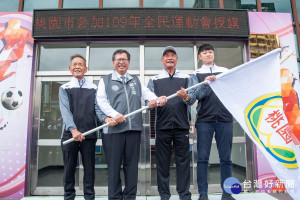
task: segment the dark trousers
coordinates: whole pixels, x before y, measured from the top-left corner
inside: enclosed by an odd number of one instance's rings
[[[169,199],[171,195],[169,186],[170,170],[170,165],[172,150],[172,142],[173,140],[174,154],[176,165],[176,189],[178,193],[181,200],[191,200],[191,193],[189,192],[190,184],[190,161],[189,138],[189,130],[179,129],[170,129],[168,130],[156,130],[156,138],[155,142],[156,152],[157,178],[158,189],[161,199]]]
[[[140,150],[141,135],[141,131],[127,131],[125,132],[119,133],[103,134],[103,145],[107,163],[108,167],[108,198],[116,200],[135,200],[137,191],[138,167],[139,154]],[[122,185],[120,175],[121,165],[123,162],[123,168],[125,180],[125,187],[122,192]]]
[[[91,140],[84,140],[81,142],[72,142],[65,145],[61,143],[62,153],[63,151],[64,171],[63,181],[64,189],[64,200],[74,200],[76,195],[75,186],[75,174],[77,162],[78,154],[79,150],[81,154],[84,171],[83,183],[84,187],[84,199],[91,200],[95,199],[94,183],[95,177],[95,146],[97,139]],[[62,142],[66,140],[61,140]]]
[[[232,176],[232,166],[231,155],[233,132],[233,122],[216,122],[202,123],[203,122],[196,123],[197,135],[197,149],[198,153],[197,170],[197,176],[198,190],[199,194],[207,194],[208,190],[207,174],[208,172],[208,164],[210,153],[212,141],[215,132],[215,138],[219,155],[220,162],[221,178],[221,186],[224,194],[223,184],[226,179],[227,178]]]

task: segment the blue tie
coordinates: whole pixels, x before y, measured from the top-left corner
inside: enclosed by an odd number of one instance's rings
[[[127,82],[125,81],[126,77],[124,76],[119,77],[122,79],[123,84],[125,84]]]

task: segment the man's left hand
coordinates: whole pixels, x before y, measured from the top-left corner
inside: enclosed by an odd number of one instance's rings
[[[151,108],[153,108],[159,106],[163,106],[167,103],[167,99],[166,96],[160,96],[162,97],[158,97],[156,100],[152,100],[148,102],[148,106]]]
[[[110,117],[106,117],[104,121],[106,122],[104,123],[108,123],[110,127],[112,127],[118,124],[116,120],[115,119]]]
[[[156,100],[152,100],[148,102],[148,106],[151,108],[157,107],[157,101]]]

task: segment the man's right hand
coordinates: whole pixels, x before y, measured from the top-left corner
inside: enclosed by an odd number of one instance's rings
[[[118,113],[114,119],[117,123],[126,122],[126,118],[123,116],[125,115],[123,115],[119,113],[119,115]]]
[[[182,88],[175,93],[177,93],[177,97],[178,96],[182,99],[186,101],[187,101],[191,98],[190,97],[187,93],[185,89],[181,87]]]
[[[79,141],[82,142],[80,141],[85,140],[85,137],[82,135],[83,134],[76,129],[74,129],[71,131],[72,137],[73,137],[75,141]]]
[[[214,75],[210,75],[212,76],[208,76],[204,79],[207,81],[210,81],[211,82],[216,80],[216,76]],[[207,84],[207,83],[206,82],[206,84]]]

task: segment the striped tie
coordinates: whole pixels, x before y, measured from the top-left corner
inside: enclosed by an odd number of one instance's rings
[[[124,85],[126,83],[125,79],[127,78],[125,76],[121,76],[121,78]]]

